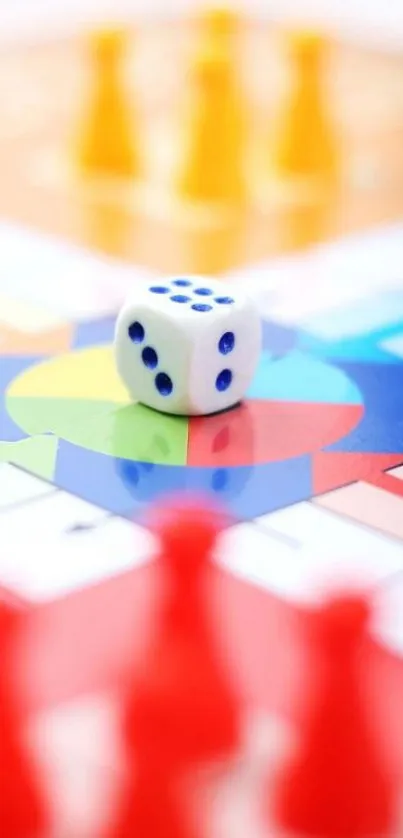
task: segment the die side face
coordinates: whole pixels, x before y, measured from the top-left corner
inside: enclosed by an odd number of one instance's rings
[[[116,327],[115,350],[118,370],[133,399],[165,412],[192,415],[212,413],[236,404],[244,395],[251,381],[259,356],[261,340],[260,317],[254,304],[246,297],[223,283],[200,277],[178,277],[148,284],[136,289],[131,300],[126,303],[119,316]]]
[[[189,354],[186,350],[184,336],[176,321],[166,317],[159,307],[154,308],[149,306],[148,301],[140,298],[135,302],[128,301],[118,317],[115,334],[115,358],[118,371],[129,392],[132,399],[161,411],[181,414],[187,411],[187,398],[186,383],[188,379]]]
[[[223,410],[236,404],[243,398],[252,380],[259,358],[261,347],[261,324],[259,314],[253,303],[247,298],[234,295],[230,297],[235,302],[221,304],[216,316],[206,323],[206,328],[201,338],[197,337],[193,345],[193,349],[189,385],[189,399],[193,413],[212,413]]]

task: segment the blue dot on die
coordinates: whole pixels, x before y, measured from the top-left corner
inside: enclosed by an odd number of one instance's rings
[[[173,389],[173,384],[171,378],[165,373],[161,372],[156,375],[155,380],[155,384],[156,388],[160,394],[160,395],[165,396],[169,396]]]
[[[194,290],[194,294],[196,294],[202,296],[211,296],[213,293],[211,289],[205,287],[201,287]]]
[[[148,346],[143,349],[142,354],[142,359],[145,366],[150,369],[155,369],[158,364],[158,356],[155,350],[151,347]]]
[[[215,298],[215,302],[219,304],[232,304],[234,303],[234,299],[228,296],[220,296]]]
[[[227,390],[231,384],[232,380],[232,374],[231,370],[227,369],[223,369],[218,375],[216,379],[216,389],[220,392]]]
[[[191,299],[187,296],[182,294],[177,294],[170,297],[171,300],[178,303],[185,303],[189,301]]]
[[[192,305],[191,308],[196,311],[200,312],[204,312],[211,311],[213,306],[205,304],[199,303],[198,303]]]
[[[192,282],[186,279],[177,279],[172,282],[173,285],[181,287],[187,287],[191,286]]]
[[[169,288],[165,286],[152,286],[148,289],[153,293],[158,294],[164,294],[169,293]]]
[[[224,355],[228,354],[233,351],[235,344],[235,336],[233,332],[225,332],[221,337],[218,344],[218,348],[220,353]]]
[[[145,332],[144,328],[140,322],[137,321],[130,324],[128,328],[128,334],[131,341],[135,343],[140,343],[144,340]]]

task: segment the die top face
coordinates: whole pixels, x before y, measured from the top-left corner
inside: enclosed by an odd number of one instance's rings
[[[217,317],[225,316],[227,312],[242,308],[246,296],[237,289],[229,289],[225,283],[207,277],[193,276],[177,276],[149,281],[137,287],[126,304],[141,302],[160,312],[165,316],[174,318],[178,323],[189,323],[193,329],[204,329],[203,321]]]

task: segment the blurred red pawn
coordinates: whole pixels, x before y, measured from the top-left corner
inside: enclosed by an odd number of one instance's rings
[[[135,673],[127,709],[125,728],[127,740],[140,749],[157,749],[159,761],[186,765],[228,756],[238,747],[239,717],[238,702],[230,684],[212,618],[209,591],[211,580],[212,557],[219,535],[226,523],[224,515],[203,501],[191,501],[186,497],[154,509],[151,524],[160,544],[158,560],[163,583],[162,599],[156,619],[155,630],[140,669]]]
[[[370,604],[367,597],[352,593],[333,597],[315,613],[311,643],[311,669],[304,680],[307,685],[308,709],[299,734],[299,748],[289,764],[283,768],[274,797],[274,812],[277,822],[283,829],[299,835],[319,838],[369,838],[373,836],[389,836],[394,824],[395,808],[395,793],[377,738],[375,723],[371,715],[371,698],[368,688],[370,672],[365,669],[366,656],[362,654],[369,637]]]
[[[10,602],[0,598],[0,659],[1,663],[0,676],[0,835],[6,838],[42,838],[47,834],[48,826],[47,808],[33,760],[24,739],[24,727],[13,678],[15,646],[19,617],[18,609]]]
[[[138,758],[133,776],[127,778],[120,795],[117,815],[110,825],[105,838],[196,838],[191,816],[190,808],[183,797],[177,775],[171,770],[162,771],[153,762],[149,763]]]
[[[147,838],[188,838],[190,829],[187,817],[188,801],[176,791],[199,764],[231,756],[239,745],[239,705],[228,679],[211,615],[208,586],[211,582],[212,558],[218,536],[225,524],[223,516],[203,502],[190,503],[187,498],[178,502],[163,505],[154,510],[151,524],[160,546],[157,560],[162,584],[162,594],[157,613],[153,633],[140,667],[133,674],[123,712],[122,727],[123,750],[125,755],[124,778],[115,819],[107,833],[108,838]]]

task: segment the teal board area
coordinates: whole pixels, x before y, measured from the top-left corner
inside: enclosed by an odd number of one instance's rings
[[[348,404],[355,405],[361,404],[361,397],[359,391],[354,384],[342,371],[323,360],[296,348],[279,358],[274,354],[264,351],[252,385],[249,390],[248,397],[254,399],[300,403]]]

